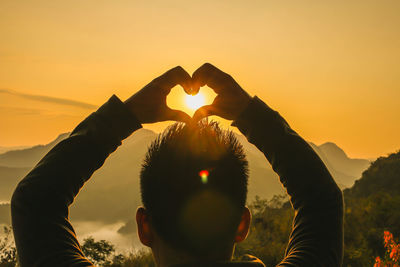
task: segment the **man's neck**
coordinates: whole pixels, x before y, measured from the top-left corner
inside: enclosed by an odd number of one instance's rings
[[[208,258],[203,258],[199,259],[199,258],[189,254],[185,252],[180,251],[165,245],[161,247],[155,245],[152,249],[153,255],[157,264],[157,266],[162,267],[166,267],[193,262],[206,261],[230,261],[232,258],[234,247],[225,253],[221,253],[220,255],[213,255]]]

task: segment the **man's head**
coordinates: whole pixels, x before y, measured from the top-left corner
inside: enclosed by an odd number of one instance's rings
[[[248,164],[242,147],[232,132],[221,130],[216,122],[209,122],[202,121],[195,125],[188,125],[177,123],[171,126],[152,143],[147,153],[140,176],[142,199],[144,207],[138,210],[137,219],[139,236],[142,242],[154,250],[155,242],[161,242],[167,246],[197,258],[206,259],[219,259],[226,257],[226,253],[232,253],[234,243],[242,241],[247,235],[250,219],[249,211],[245,206],[247,192]]]

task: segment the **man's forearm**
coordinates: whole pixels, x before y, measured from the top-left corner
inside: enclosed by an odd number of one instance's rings
[[[280,177],[281,181],[290,196],[291,202],[295,210],[295,217],[293,229],[288,247],[286,252],[287,256],[281,266],[289,266],[297,264],[309,264],[307,266],[319,265],[328,266],[339,266],[342,260],[343,238],[343,202],[341,192],[324,164],[310,146],[297,133],[292,130],[284,119],[276,112],[271,109],[255,96],[248,107],[233,124],[254,144],[262,151]]]
[[[38,263],[53,263],[61,260],[82,266],[87,266],[87,261],[83,258],[72,227],[68,221],[68,207],[73,201],[80,189],[90,177],[104,162],[108,155],[120,145],[122,140],[128,136],[135,130],[141,127],[133,115],[117,97],[113,96],[108,102],[78,125],[68,138],[57,144],[17,186],[12,199],[12,218],[14,233],[20,261],[22,266],[33,266]],[[59,258],[52,256],[57,254]]]

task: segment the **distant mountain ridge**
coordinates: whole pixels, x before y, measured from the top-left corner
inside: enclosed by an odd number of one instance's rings
[[[349,158],[345,152],[339,147],[335,143],[329,142],[324,143],[318,146],[311,142],[310,143],[311,147],[315,150],[321,159],[322,159],[336,181],[343,188],[347,188],[353,185],[355,180],[361,177],[362,172],[367,169],[371,165],[371,161],[364,159],[357,159]]]
[[[30,168],[36,165],[40,159],[58,143],[62,140],[68,137],[69,133],[61,133],[56,139],[49,143],[44,145],[38,145],[28,148],[8,151],[0,155],[0,166],[4,166],[18,168]]]
[[[79,195],[71,209],[71,219],[87,221],[97,220],[109,223],[117,221],[129,221],[137,206],[141,204],[139,188],[139,174],[142,162],[149,145],[158,136],[155,132],[145,129],[140,129],[123,141],[123,145],[107,159],[104,165],[100,170],[96,171]],[[6,152],[0,155],[0,202],[8,201],[16,185],[39,160],[53,147],[59,142],[67,137],[70,133],[63,133],[47,145],[40,145],[25,149]],[[235,134],[244,147],[249,163],[250,176],[248,200],[252,201],[256,195],[265,198],[270,198],[274,195],[285,193],[277,176],[264,156],[255,146],[249,143],[243,135]],[[337,182],[342,188],[350,187],[353,183],[370,164],[368,160],[348,158],[344,151],[332,143],[326,143],[320,146],[310,143],[313,148],[325,163]],[[100,207],[102,213],[98,212]]]
[[[0,146],[0,154],[2,154],[8,151],[14,150],[18,150],[28,148],[31,146]]]

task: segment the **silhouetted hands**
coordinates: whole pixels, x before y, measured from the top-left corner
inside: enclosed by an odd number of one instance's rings
[[[240,85],[228,74],[220,70],[214,66],[208,63],[205,63],[192,74],[192,94],[195,94],[199,91],[200,87],[206,85],[213,89],[217,95],[212,104],[204,106],[198,109],[193,116],[193,120],[197,121],[205,117],[212,115],[216,115],[229,120],[234,120],[242,113],[249,103],[251,99],[250,95],[240,87]]]
[[[179,66],[172,69],[155,79],[124,102],[129,109],[133,112],[140,123],[152,123],[170,120],[180,121],[188,123],[196,122],[207,116],[216,115],[229,120],[235,120],[239,115],[247,106],[251,99],[250,95],[240,87],[240,86],[231,76],[208,63],[206,63],[196,70],[191,77],[183,68]],[[169,108],[166,103],[166,98],[172,88],[178,84],[182,86],[187,94],[197,94],[201,86],[207,85],[215,91],[217,95],[212,104],[201,107],[194,114],[192,119],[189,115],[182,111]]]
[[[168,107],[166,103],[166,98],[172,88],[178,84],[182,86],[187,94],[191,94],[191,77],[182,67],[178,66],[168,71],[151,82],[124,102],[129,109],[133,112],[140,123],[152,123],[170,120],[186,122],[191,122],[191,117],[183,111],[175,110]]]

